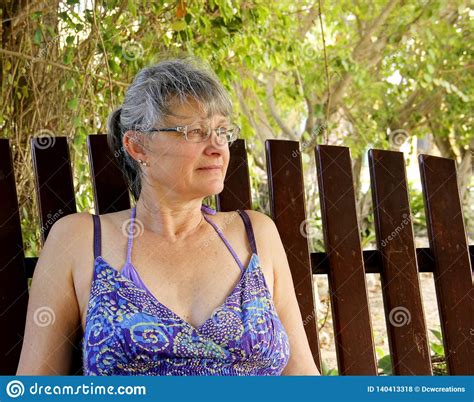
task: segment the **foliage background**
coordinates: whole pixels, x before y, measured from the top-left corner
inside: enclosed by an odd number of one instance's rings
[[[422,152],[456,159],[458,168],[460,193],[464,206],[466,227],[472,244],[473,197],[472,156],[474,148],[473,123],[473,48],[472,23],[474,12],[468,1],[410,0],[342,0],[336,1],[292,0],[270,1],[256,0],[198,0],[192,1],[94,0],[0,0],[1,20],[0,74],[1,78],[0,130],[2,138],[9,138],[12,144],[26,255],[37,255],[40,248],[39,226],[32,172],[29,139],[40,134],[69,136],[73,161],[78,210],[93,210],[86,146],[87,134],[106,133],[105,122],[110,111],[122,101],[125,89],[139,69],[149,64],[174,55],[193,54],[208,62],[234,97],[237,122],[242,126],[249,152],[254,209],[269,213],[263,141],[276,138],[300,140],[305,174],[307,210],[317,229],[321,227],[315,171],[314,148],[318,143],[345,145],[351,148],[361,234],[364,247],[374,246],[374,233],[366,156],[368,148],[403,150],[406,156],[415,228],[419,246],[427,246],[424,213],[415,156]],[[321,230],[312,230],[317,235],[310,239],[312,250],[323,250]]]

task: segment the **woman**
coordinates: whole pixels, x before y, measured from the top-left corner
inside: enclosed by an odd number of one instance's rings
[[[205,197],[222,192],[229,159],[229,147],[240,129],[231,123],[232,105],[228,95],[214,74],[190,59],[165,61],[140,71],[127,91],[124,102],[109,118],[109,144],[127,179],[136,204],[132,209],[98,216],[85,213],[72,214],[58,220],[52,228],[37,264],[30,293],[24,343],[17,374],[68,374],[70,368],[73,345],[73,335],[79,326],[83,329],[82,348],[85,375],[318,375],[303,326],[286,255],[274,222],[264,214],[253,211],[218,212],[202,204]],[[45,326],[44,314],[50,318]]]

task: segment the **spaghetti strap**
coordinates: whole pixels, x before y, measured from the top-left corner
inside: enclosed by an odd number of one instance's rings
[[[133,239],[135,235],[135,229],[136,231],[135,225],[136,211],[136,207],[135,205],[132,209],[131,213],[130,224],[128,227],[128,240],[127,251],[126,264],[131,264],[131,254],[133,242]]]
[[[250,219],[247,213],[243,210],[237,209],[237,211],[240,215],[244,222],[247,234],[251,247],[253,253],[257,254],[257,250],[256,243],[252,226]]]
[[[94,256],[94,260],[99,256],[101,255],[101,230],[100,217],[97,215],[93,214],[94,232],[93,237],[94,239],[93,244]]]
[[[203,215],[204,219],[214,228],[218,235],[224,243],[234,258],[238,265],[242,273],[246,269],[238,256],[228,241],[225,237],[222,232],[214,222],[204,214]],[[210,214],[215,215],[216,211],[207,206],[203,206],[201,209],[202,211]]]

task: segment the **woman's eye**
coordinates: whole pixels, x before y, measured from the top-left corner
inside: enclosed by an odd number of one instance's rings
[[[188,132],[188,134],[195,136],[198,136],[202,134],[203,132],[203,130],[198,128],[197,129],[193,129]]]

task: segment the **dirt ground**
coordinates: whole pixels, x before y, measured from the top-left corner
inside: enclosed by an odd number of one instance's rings
[[[337,361],[334,340],[333,324],[331,314],[329,299],[327,276],[321,275],[315,275],[314,278],[316,301],[316,305],[318,316],[319,328],[322,324],[327,313],[327,319],[319,332],[319,336],[322,358],[325,362],[328,368],[337,368]],[[368,274],[366,277],[370,313],[372,320],[374,342],[378,359],[389,353],[389,349],[387,335],[380,279],[380,275],[376,274]],[[429,273],[420,273],[419,277],[427,330],[430,342],[436,339],[429,329],[440,329],[440,322],[434,284],[433,275]]]

